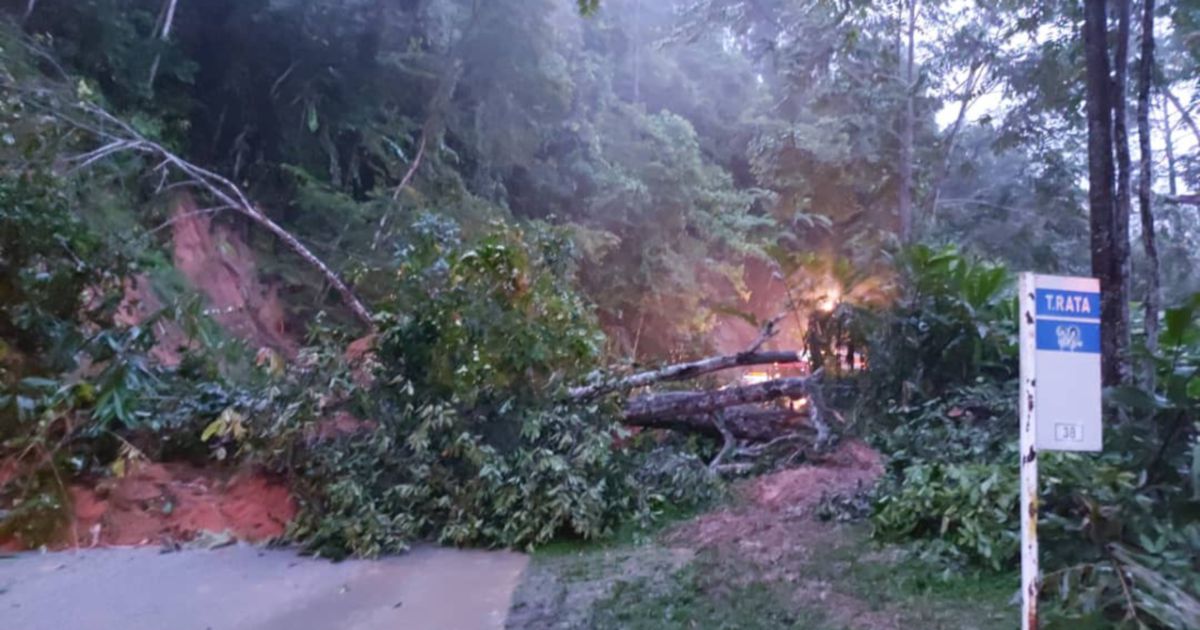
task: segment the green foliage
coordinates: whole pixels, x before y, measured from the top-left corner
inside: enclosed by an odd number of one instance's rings
[[[965,563],[977,563],[998,571],[1011,564],[1019,552],[1019,536],[1011,528],[1019,494],[1016,474],[989,464],[953,464],[930,463],[910,466],[902,471],[904,482],[894,491],[883,489],[872,519],[879,539],[895,541],[911,538],[928,539],[934,553]]]
[[[74,322],[84,310],[99,310],[106,306],[103,295],[98,295],[95,304],[84,304],[85,289],[99,286],[107,272],[95,257],[101,243],[69,209],[70,198],[61,191],[61,182],[43,173],[34,172],[24,177],[5,177],[0,181],[0,337],[13,345],[13,349],[24,354],[38,357],[46,369],[61,370],[73,365],[73,353],[83,339]]]
[[[1150,357],[1157,371],[1156,392],[1128,386],[1106,392],[1107,403],[1121,408],[1129,420],[1107,426],[1105,451],[1099,455],[1044,453],[1038,458],[1042,481],[1040,538],[1049,611],[1053,623],[1100,623],[1128,616],[1146,627],[1192,627],[1197,620],[1200,568],[1196,566],[1198,535],[1194,520],[1200,508],[1194,501],[1195,416],[1200,400],[1193,395],[1200,341],[1195,314],[1199,300],[1195,298],[1165,313],[1158,356]],[[981,334],[975,351],[959,355],[956,363],[903,402],[875,400],[878,419],[869,429],[878,448],[891,455],[884,481],[877,487],[872,521],[876,538],[892,541],[914,541],[919,550],[959,571],[973,567],[994,571],[1012,570],[1018,557],[1018,455],[1015,448],[1015,384],[1011,379],[1011,310],[999,296],[1004,282],[988,273],[949,273],[954,264],[921,265],[908,281],[917,295],[939,295],[920,316],[902,299],[884,318],[905,323],[882,329],[884,337],[912,330],[937,332],[925,341],[932,344],[972,329],[998,331],[994,337]],[[895,382],[898,363],[878,363],[871,354],[872,383]],[[874,347],[915,349],[910,340],[884,340]]]
[[[950,247],[938,250],[918,244],[905,251],[898,259],[902,291],[895,303],[877,322],[868,321],[876,334],[869,340],[868,354],[871,364],[882,366],[870,374],[875,398],[907,405],[911,401],[933,398],[953,384],[971,382],[979,376],[1004,380],[1016,375],[1016,306],[1012,291],[1013,278],[1005,267],[979,259]]]
[[[588,307],[566,284],[571,263],[567,240],[536,227],[529,233],[502,226],[472,244],[463,242],[453,224],[429,215],[413,224],[410,243],[399,251],[396,288],[391,303],[396,311],[381,316],[374,387],[364,394],[364,411],[379,425],[360,434],[306,448],[296,464],[305,494],[305,513],[291,533],[311,550],[328,555],[374,555],[403,548],[410,540],[428,538],[459,545],[533,546],[563,535],[595,538],[607,534],[619,518],[670,503],[677,506],[706,487],[637,486],[630,456],[613,449],[613,439],[623,434],[606,405],[573,406],[563,403],[566,388],[596,367],[603,341]],[[678,481],[685,467],[663,480]]]

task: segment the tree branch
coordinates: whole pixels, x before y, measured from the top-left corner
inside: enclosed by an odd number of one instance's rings
[[[186,177],[187,182],[203,189],[218,201],[268,231],[312,268],[316,269],[335,290],[355,317],[368,329],[374,330],[372,315],[355,294],[335,272],[294,236],[259,210],[238,186],[225,177],[187,161],[158,144],[145,138],[130,125],[95,105],[81,103],[80,108],[86,113],[121,130],[124,135],[105,133],[100,136],[113,140],[107,144],[78,158],[81,168],[116,153],[128,151],[151,155],[162,162],[161,168],[173,168]],[[75,124],[79,128],[90,132],[90,126]],[[70,117],[60,116],[62,120],[74,124]]]
[[[606,393],[646,386],[657,382],[687,380],[707,374],[732,368],[781,363],[795,363],[800,361],[799,353],[795,351],[753,351],[736,354],[712,357],[696,361],[669,365],[658,369],[639,373],[617,380],[572,388],[568,395],[575,400],[587,399]]]
[[[627,425],[650,429],[664,429],[704,435],[722,439],[727,431],[734,439],[757,443],[761,446],[774,443],[782,437],[804,434],[810,436],[813,431],[806,412],[787,409],[767,409],[753,405],[725,408],[719,421],[714,421],[714,414],[690,415],[665,418],[651,418],[623,421]],[[720,428],[723,422],[725,431]]]
[[[1176,108],[1185,124],[1190,128],[1198,143],[1200,143],[1200,128],[1194,120],[1187,109],[1165,84],[1160,89],[1165,96]]]
[[[750,385],[738,386],[709,391],[682,391],[643,395],[629,400],[625,405],[624,418],[627,423],[637,424],[655,419],[703,415],[725,408],[755,404],[783,398],[799,398],[810,394],[821,375],[819,371],[810,376],[778,379]]]

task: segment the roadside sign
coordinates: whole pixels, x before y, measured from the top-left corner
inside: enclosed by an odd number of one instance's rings
[[[1087,278],[1035,275],[1033,279],[1035,307],[1035,404],[1036,448],[1040,451],[1100,451],[1102,443],[1101,400],[1100,294],[1098,279]]]
[[[1022,630],[1034,630],[1038,627],[1037,601],[1040,588],[1037,535],[1038,475],[1038,451],[1101,451],[1102,445],[1101,398],[1100,288],[1098,279],[1040,275],[1026,272],[1019,275],[1019,298],[1020,396],[1019,401],[1021,497],[1020,502],[1022,581]]]

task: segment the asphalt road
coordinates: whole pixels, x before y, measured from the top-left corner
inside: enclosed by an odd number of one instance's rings
[[[151,548],[100,549],[0,557],[0,629],[15,630],[486,630],[503,628],[513,592],[529,559],[518,553],[456,550],[431,547],[416,549],[407,554],[373,561],[354,560],[337,563],[298,556],[294,551],[233,546],[210,550],[185,550],[166,554]]]

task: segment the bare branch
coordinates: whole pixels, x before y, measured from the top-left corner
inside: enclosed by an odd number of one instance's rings
[[[1171,91],[1168,87],[1164,85],[1160,88],[1162,92],[1166,97],[1175,107],[1179,113],[1184,123],[1190,128],[1198,143],[1200,143],[1200,128],[1191,116],[1189,111]]]
[[[727,455],[735,450],[737,445],[737,440],[725,424],[723,411],[719,410],[712,414],[712,421],[719,431],[723,439],[723,445],[721,450],[713,459],[709,465],[710,470],[715,472],[718,468],[721,462]]]
[[[685,391],[650,394],[634,398],[627,402],[624,412],[625,421],[631,423],[659,418],[702,415],[730,407],[755,404],[783,398],[796,399],[810,394],[821,376],[821,370],[810,376],[777,379],[755,384],[710,391]]]
[[[587,399],[606,393],[646,386],[657,382],[687,380],[707,374],[732,368],[781,363],[795,363],[800,361],[800,354],[795,351],[751,351],[732,355],[717,356],[691,362],[670,365],[654,370],[642,372],[617,380],[572,388],[569,392],[569,397],[576,400]]]
[[[127,123],[95,105],[81,104],[80,109],[101,121],[112,125],[124,132],[122,137],[106,133],[101,137],[114,138],[111,142],[78,158],[80,169],[104,158],[126,150],[150,155],[162,162],[156,168],[171,168],[185,177],[185,182],[203,189],[220,203],[220,207],[231,209],[269,232],[312,268],[316,269],[341,297],[343,302],[363,325],[369,329],[374,330],[372,315],[355,294],[336,273],[293,235],[260,211],[237,185],[225,177],[185,160],[159,144],[147,139]],[[91,132],[92,126],[76,125],[81,129]],[[74,124],[70,117],[60,116],[62,120]]]
[[[393,200],[397,200],[403,189],[408,186],[421,163],[425,151],[427,138],[425,133],[422,134],[416,154],[412,163],[393,193]]]
[[[744,450],[753,453],[754,449],[767,448],[781,438],[788,436],[799,436],[790,439],[802,439],[812,440],[813,432],[807,411],[784,408],[767,408],[757,405],[731,407],[724,409],[721,420],[730,434],[736,439],[757,444]],[[723,438],[723,432],[714,420],[713,414],[683,416],[632,420],[626,419],[623,424],[650,429],[664,429],[704,435],[716,438]]]

